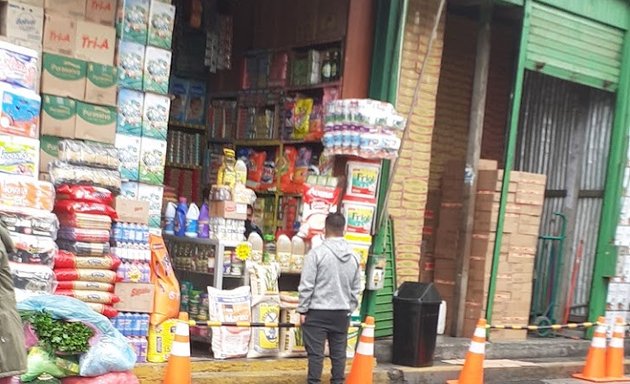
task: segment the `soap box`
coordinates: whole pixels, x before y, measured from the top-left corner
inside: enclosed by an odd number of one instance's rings
[[[43,8],[25,4],[19,1],[11,0],[0,2],[0,34],[11,39],[17,39],[29,42],[32,47],[41,46],[43,31],[43,25],[44,13]]]
[[[75,52],[76,21],[75,18],[62,14],[56,13],[46,13],[44,23],[44,32],[42,45],[44,53],[45,52],[73,57]]]
[[[87,0],[85,12],[85,16],[86,20],[96,23],[98,23],[109,26],[114,26],[115,22],[117,7],[117,0]]]
[[[161,1],[153,0],[151,3],[149,19],[148,40],[148,45],[169,50],[172,45],[172,39],[175,17],[175,6]]]
[[[189,87],[189,81],[178,77],[172,76],[170,80],[170,89],[169,93],[172,95],[173,99],[171,102],[170,113],[170,120],[185,123],[187,101],[188,97]]]
[[[40,139],[40,162],[39,169],[40,173],[48,173],[48,165],[58,159],[58,154],[59,150],[58,146],[60,141],[64,139],[58,137],[42,135]]]
[[[0,135],[0,172],[3,173],[17,175],[22,175],[37,178],[39,170],[39,140],[23,137],[4,135]]]
[[[75,57],[87,61],[108,65],[113,65],[114,61],[116,40],[116,33],[113,27],[86,21],[80,19],[77,23],[77,30],[75,42]]]
[[[76,138],[111,144],[115,144],[116,116],[116,108],[107,106],[100,106],[83,102],[77,102],[77,115],[75,133]]]
[[[161,228],[161,220],[163,196],[163,186],[156,186],[140,183],[138,187],[138,199],[149,203],[149,226],[153,228]]]
[[[145,94],[144,109],[142,125],[142,136],[152,138],[166,140],[167,136],[170,105],[170,98],[166,96],[149,93]]]
[[[205,82],[195,81],[191,81],[190,84],[186,109],[186,123],[191,124],[204,124],[205,109],[206,87]]]
[[[142,132],[143,107],[144,103],[144,93],[126,89],[120,89],[118,97],[118,115],[116,132],[121,134],[141,136]]]
[[[117,68],[110,65],[105,65],[97,63],[87,63],[87,76],[84,101],[101,105],[116,106],[117,83],[118,81],[117,72]]]
[[[380,164],[376,163],[353,161],[349,161],[347,164],[347,172],[348,180],[346,192],[346,197],[352,197],[366,200],[366,202],[375,203],[376,201],[381,169]]]
[[[57,13],[68,15],[79,18],[83,18],[85,16],[86,4],[86,0],[45,0],[44,7],[47,12],[51,11]]]
[[[125,181],[121,183],[121,189],[120,194],[119,196],[126,199],[130,199],[137,200],[139,196],[139,183],[135,182],[131,182]]]
[[[372,204],[365,204],[347,201],[344,201],[342,205],[342,210],[346,220],[346,231],[350,233],[367,235],[371,234],[374,220],[374,216],[376,212],[376,206]]]
[[[37,139],[39,136],[41,99],[39,95],[30,90],[15,88],[5,84],[0,84],[1,103],[0,120],[0,133],[15,135]]]
[[[120,40],[118,48],[117,61],[119,81],[119,87],[124,88],[142,91],[143,87],[143,70],[145,55],[145,48],[143,45],[131,42],[121,41]]]
[[[75,138],[76,114],[76,102],[72,99],[64,97],[44,94],[42,97],[41,122],[41,131],[42,135],[49,135],[67,138]]]
[[[35,91],[39,90],[39,84],[40,56],[37,51],[2,41],[0,41],[0,67],[3,71],[0,71],[0,81],[19,87]]]
[[[123,40],[138,43],[145,46],[147,42],[148,26],[148,22],[150,7],[150,0],[121,0],[119,4],[119,8],[116,27],[118,36]]]
[[[166,155],[167,143],[165,140],[161,140],[143,137],[141,144],[141,150],[140,169],[139,182],[155,185],[162,185],[164,178],[164,171]]]
[[[140,154],[141,138],[136,136],[132,136],[117,134],[115,145],[118,150],[119,156],[121,163],[121,178],[124,180],[137,181],[139,178],[139,172]]]
[[[80,60],[52,54],[43,53],[43,66],[41,92],[47,94],[70,97],[75,99],[80,100],[84,97],[87,68],[86,62]]]
[[[167,94],[169,89],[169,81],[172,55],[170,51],[149,46],[146,48],[143,78],[143,90],[146,92],[154,92],[160,94]]]

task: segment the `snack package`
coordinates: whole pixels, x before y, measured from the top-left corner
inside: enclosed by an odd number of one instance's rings
[[[70,185],[61,185],[56,188],[56,196],[57,200],[71,200],[80,202],[95,203],[109,205],[113,205],[113,195],[108,189],[90,186]]]
[[[114,292],[114,285],[110,283],[97,282],[81,281],[61,281],[57,283],[57,289],[68,290],[81,290],[109,292],[111,293]],[[61,268],[63,267],[56,266],[56,268]]]
[[[37,51],[0,40],[0,67],[6,69],[0,73],[0,81],[19,87],[35,91],[39,89],[39,73],[41,66],[39,55]]]
[[[120,166],[120,162],[117,149],[112,145],[93,142],[88,142],[73,140],[61,140],[59,144],[58,158],[62,161],[76,165],[82,165],[117,170]]]
[[[19,233],[27,235],[45,236],[54,240],[57,236],[57,232],[59,227],[57,216],[47,211],[36,209],[11,207],[5,206],[0,206],[0,219],[10,232]]]
[[[50,162],[49,169],[50,177],[54,185],[65,185],[63,184],[93,186],[105,188],[115,193],[120,191],[121,185],[120,172],[111,170],[73,165],[60,161]]]
[[[213,287],[208,287],[209,311],[209,321],[230,322],[251,321],[251,298],[250,289],[247,285],[233,290],[219,290]],[[251,328],[223,327],[212,327],[212,349],[215,359],[223,359],[243,357],[247,356],[251,334]]]
[[[304,184],[304,189],[302,221],[299,232],[300,237],[308,239],[324,233],[325,225],[325,220],[328,214],[336,211],[341,192],[340,188],[333,186],[310,184]]]
[[[71,290],[57,289],[54,294],[58,295],[72,297],[73,297],[87,303],[92,303],[110,305],[117,303],[121,300],[119,297],[111,293],[100,291],[76,290]]]
[[[64,281],[74,281],[97,282],[108,283],[112,284],[117,282],[118,280],[116,272],[105,270],[82,269],[66,268],[61,268],[54,271],[57,280],[61,282]]]
[[[294,124],[293,122],[294,129],[293,133],[292,138],[297,139],[303,139],[309,132],[310,122],[310,118],[313,108],[313,98],[298,98],[295,103],[294,108],[293,114]]]
[[[59,230],[58,237],[60,239],[71,241],[89,242],[104,243],[109,241],[110,237],[110,231],[106,230],[94,229],[85,229],[79,228],[65,227]]]
[[[45,294],[51,294],[55,291],[57,284],[55,276],[51,268],[41,265],[34,265],[8,262],[13,280],[13,283],[16,290],[16,299],[20,301],[30,295]]]
[[[10,236],[14,244],[15,251],[8,254],[9,261],[19,263],[41,265],[52,267],[54,264],[54,257],[57,251],[57,246],[54,240],[49,237],[30,235],[15,233],[10,233]]]
[[[257,152],[251,151],[248,163],[248,174],[246,186],[253,189],[259,189],[261,184],[264,171],[264,165],[266,157],[266,152]]]
[[[254,328],[251,335],[249,351],[247,357],[251,358],[275,356],[279,353],[279,328]],[[252,300],[252,321],[264,323],[278,323],[280,320],[280,304],[279,295],[273,296],[261,296],[257,297]]]
[[[81,242],[59,239],[57,242],[59,249],[73,253],[79,256],[103,256],[110,253],[110,246],[108,242],[98,243]]]
[[[105,215],[109,217],[113,220],[117,220],[117,214],[114,208],[106,204],[94,202],[87,202],[68,200],[58,200],[55,206],[55,213],[59,215],[71,215],[79,213],[83,214],[100,215]]]
[[[150,235],[149,241],[151,250],[151,261],[152,265],[151,269],[152,273],[151,279],[156,288],[155,290],[154,311],[151,317],[151,324],[155,325],[161,323],[165,320],[178,317],[180,305],[180,286],[174,272],[169,254],[162,237],[160,236]]]
[[[6,174],[22,176],[37,177],[39,170],[39,140],[16,136],[0,135],[0,172]]]
[[[287,193],[293,193],[294,189],[293,181],[294,177],[296,161],[297,160],[298,152],[296,148],[288,146],[290,147],[285,147],[283,161],[286,165],[282,167],[278,166],[278,173],[280,176],[280,187],[282,192]]]
[[[55,191],[54,187],[50,182],[35,180],[29,177],[3,175],[0,179],[0,205],[14,207],[39,209],[52,212],[55,200]]]
[[[54,264],[55,268],[69,268],[92,269],[104,269],[116,271],[121,262],[120,259],[110,255],[106,255],[102,257],[79,257],[67,251],[58,251],[54,258]],[[62,288],[65,289],[75,289],[73,288]]]
[[[112,224],[112,218],[106,215],[100,215],[77,213],[58,213],[57,216],[61,225],[69,227],[92,229],[97,229],[110,231]]]

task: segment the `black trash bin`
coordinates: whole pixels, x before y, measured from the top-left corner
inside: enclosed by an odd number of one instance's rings
[[[442,300],[440,295],[432,283],[426,283],[404,282],[394,294],[393,300],[394,318],[393,341],[393,356],[392,360],[393,364],[415,367],[424,367],[433,365],[433,361],[437,335],[437,329],[440,305]]]

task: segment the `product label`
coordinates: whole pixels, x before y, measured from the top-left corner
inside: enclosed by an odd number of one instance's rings
[[[85,103],[77,103],[77,115],[82,119],[91,124],[96,125],[109,125],[115,123],[116,119],[116,115],[115,108],[106,107],[102,106],[98,106]]]
[[[125,0],[121,16],[121,19],[117,21],[117,33],[123,40],[137,43],[145,45],[147,41],[150,0]]]
[[[39,144],[38,140],[6,136],[0,136],[0,172],[18,175],[33,176],[37,176],[39,161]]]
[[[373,206],[345,205],[345,209],[347,224],[347,231],[354,233],[369,234],[371,231],[372,223],[374,215],[375,210]]]
[[[161,94],[167,94],[169,87],[170,68],[171,62],[171,52],[165,50],[152,47],[147,47],[145,55],[144,78],[144,91],[153,92]]]
[[[40,149],[44,152],[50,156],[54,158],[58,158],[59,148],[58,146],[61,139],[53,136],[42,136],[40,139]]]
[[[50,116],[56,120],[67,120],[73,118],[76,112],[76,103],[74,100],[67,98],[48,95],[44,95],[43,99],[43,103],[42,107],[45,113]]]
[[[375,169],[366,168],[360,169],[354,169],[351,176],[351,193],[357,195],[374,196],[376,192],[376,188],[378,183],[379,172]]]
[[[119,91],[118,102],[118,110],[117,133],[129,134],[131,135],[140,136],[142,131],[143,110],[144,98],[144,94],[140,92],[123,89]]]
[[[170,99],[165,96],[150,94],[145,95],[143,123],[142,133],[143,137],[147,137],[159,139],[166,139],[168,129],[168,125],[170,105]]]
[[[4,69],[0,73],[0,81],[16,86],[25,88],[31,90],[36,90],[38,80],[39,64],[39,60],[36,52],[31,50],[23,49],[19,52],[12,49],[14,46],[8,43],[0,42],[0,67]]]
[[[87,72],[87,77],[90,82],[96,86],[100,88],[107,88],[114,87],[117,82],[117,70],[115,67],[107,65],[92,63],[88,63]]]
[[[86,77],[87,68],[85,62],[79,60],[51,54],[44,54],[43,59],[43,64],[44,70],[51,74],[53,76],[62,80],[69,81],[76,81]]]
[[[143,65],[145,54],[145,50],[144,46],[135,43],[122,41],[119,46],[118,61],[118,69],[119,87],[136,90],[142,90],[143,84]]]
[[[148,44],[165,49],[170,49],[172,44],[172,38],[175,15],[175,7],[170,4],[164,3],[157,1],[153,1],[151,5],[148,38]]]

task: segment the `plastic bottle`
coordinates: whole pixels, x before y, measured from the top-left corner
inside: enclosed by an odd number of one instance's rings
[[[204,203],[201,208],[198,221],[198,238],[209,238],[209,211],[208,204]]]
[[[245,186],[247,181],[247,176],[248,172],[246,163],[242,160],[240,159],[235,162],[234,170],[236,175],[236,184],[239,184]]]
[[[177,206],[172,202],[168,202],[166,207],[165,214],[165,222],[164,233],[168,235],[174,235],[174,218],[175,220]]]
[[[281,270],[284,271],[288,271],[290,267],[291,256],[292,250],[292,245],[291,241],[287,235],[282,234],[278,237],[277,242],[276,250],[277,256],[277,260],[280,264]]]
[[[298,236],[294,236],[291,241],[291,254],[290,271],[295,273],[296,272],[301,272],[306,251],[306,246],[303,239]]]
[[[117,271],[117,275],[118,279],[122,282],[124,282],[126,281],[128,265],[126,262],[122,262]]]
[[[146,363],[147,361],[147,356],[148,342],[146,338],[147,337],[144,337],[139,339],[139,348],[138,359],[140,363]]]
[[[194,238],[198,237],[198,224],[200,213],[198,206],[192,202],[186,214],[186,219],[185,236],[190,238]]]
[[[135,240],[137,243],[141,243],[143,240],[143,232],[142,225],[140,224],[135,224],[134,228]]]
[[[186,223],[186,215],[188,210],[187,201],[186,197],[180,197],[178,206],[177,206],[174,223],[174,232],[175,236],[183,237],[185,235]]]
[[[114,223],[112,227],[112,236],[113,238],[116,243],[120,242],[122,239],[122,231],[120,226],[119,223]]]
[[[251,254],[251,261],[258,263],[262,263],[263,261],[264,245],[263,240],[257,232],[251,232],[248,238],[248,241],[251,245],[252,249]]]

